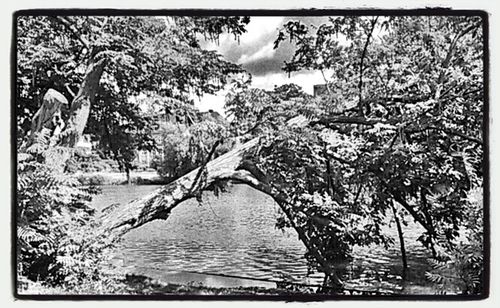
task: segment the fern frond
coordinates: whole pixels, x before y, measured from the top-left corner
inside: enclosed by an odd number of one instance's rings
[[[430,272],[425,272],[425,277],[431,282],[437,284],[441,284],[444,282],[445,278],[442,276],[438,274]]]
[[[79,262],[71,256],[57,256],[56,260],[57,262],[58,263],[66,267],[70,267],[74,266]]]
[[[432,258],[429,258],[428,261],[431,266],[434,270],[445,270],[449,268],[449,264],[447,261],[443,261]]]
[[[47,237],[36,230],[28,226],[22,226],[18,227],[17,232],[18,238],[27,244],[35,242],[45,242],[47,241]]]

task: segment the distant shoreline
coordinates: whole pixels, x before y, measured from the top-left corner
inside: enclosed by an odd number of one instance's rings
[[[80,181],[82,185],[124,185],[128,184],[127,179],[126,173],[122,172],[112,172],[106,171],[104,172],[78,172],[74,173],[74,177],[75,177]],[[169,182],[167,180],[158,175],[157,171],[133,171],[130,172],[131,184],[138,185],[159,185],[166,184]]]

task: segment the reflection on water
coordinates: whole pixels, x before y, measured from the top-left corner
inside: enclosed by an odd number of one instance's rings
[[[273,284],[257,281],[225,278],[195,274],[186,272],[206,272],[277,280],[285,276],[296,282],[318,284],[322,283],[322,274],[313,274],[307,277],[307,266],[304,258],[305,248],[293,230],[282,231],[275,228],[275,222],[280,210],[271,198],[247,186],[237,184],[231,188],[230,193],[223,194],[218,198],[209,192],[203,195],[204,202],[200,206],[196,200],[188,200],[175,208],[167,221],[154,221],[128,233],[121,242],[113,262],[131,272],[173,282],[200,281],[211,286],[276,286]],[[387,233],[395,237],[395,245],[387,249],[378,246],[356,247],[354,251],[355,258],[351,263],[342,266],[344,279],[358,287],[366,285],[383,289],[400,290],[403,285],[401,277],[402,264],[395,227],[387,229]],[[426,260],[427,254],[416,240],[421,230],[414,225],[404,227],[408,257],[409,270],[405,287],[405,292],[433,293],[423,274],[428,270]],[[96,197],[93,202],[98,209],[113,203],[123,203],[142,196],[154,190],[158,186],[105,186],[102,194]]]

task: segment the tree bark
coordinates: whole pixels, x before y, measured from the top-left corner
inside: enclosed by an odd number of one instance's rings
[[[258,138],[254,138],[229,152],[207,163],[205,167],[206,172],[202,172],[207,176],[197,179],[200,168],[194,170],[173,182],[160,188],[148,195],[142,198],[126,204],[106,208],[98,215],[97,219],[101,223],[100,234],[106,234],[107,237],[118,238],[131,230],[151,221],[158,219],[166,219],[169,217],[171,210],[183,201],[195,197],[197,191],[205,189],[216,180],[223,179],[227,179],[232,177],[243,160],[244,154],[258,143]]]
[[[399,218],[397,216],[397,212],[395,207],[392,201],[391,202],[391,207],[393,211],[395,221],[398,233],[399,240],[400,242],[400,246],[402,258],[402,263],[403,267],[402,274],[402,279],[405,280],[407,275],[407,267],[408,269],[406,251],[403,232]]]
[[[126,168],[126,176],[127,184],[130,185],[131,185],[131,180],[130,169],[128,168]]]
[[[98,60],[92,60],[88,65],[84,79],[76,96],[73,100],[71,104],[69,117],[66,129],[62,134],[62,137],[60,141],[60,145],[68,147],[74,147],[81,137],[85,128],[90,113],[90,109],[98,90],[99,82],[103,72],[105,64],[105,59]]]

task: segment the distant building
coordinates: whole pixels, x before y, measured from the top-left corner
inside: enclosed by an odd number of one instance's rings
[[[170,113],[166,116],[158,116],[156,121],[175,124],[180,126],[183,131],[190,125],[198,122],[209,121],[227,126],[227,122],[223,116],[216,111],[211,109],[205,112],[200,112],[195,116],[191,117],[188,113],[176,113],[174,112]],[[163,137],[162,132],[158,130],[153,132],[153,136],[160,148],[150,151],[142,150],[136,151],[136,156],[132,163],[139,169],[147,169],[151,167],[153,159],[158,156],[163,157],[164,150],[161,145]]]
[[[328,90],[326,84],[317,84],[319,85],[314,85],[313,90],[314,97],[316,97],[326,95],[328,94]]]

